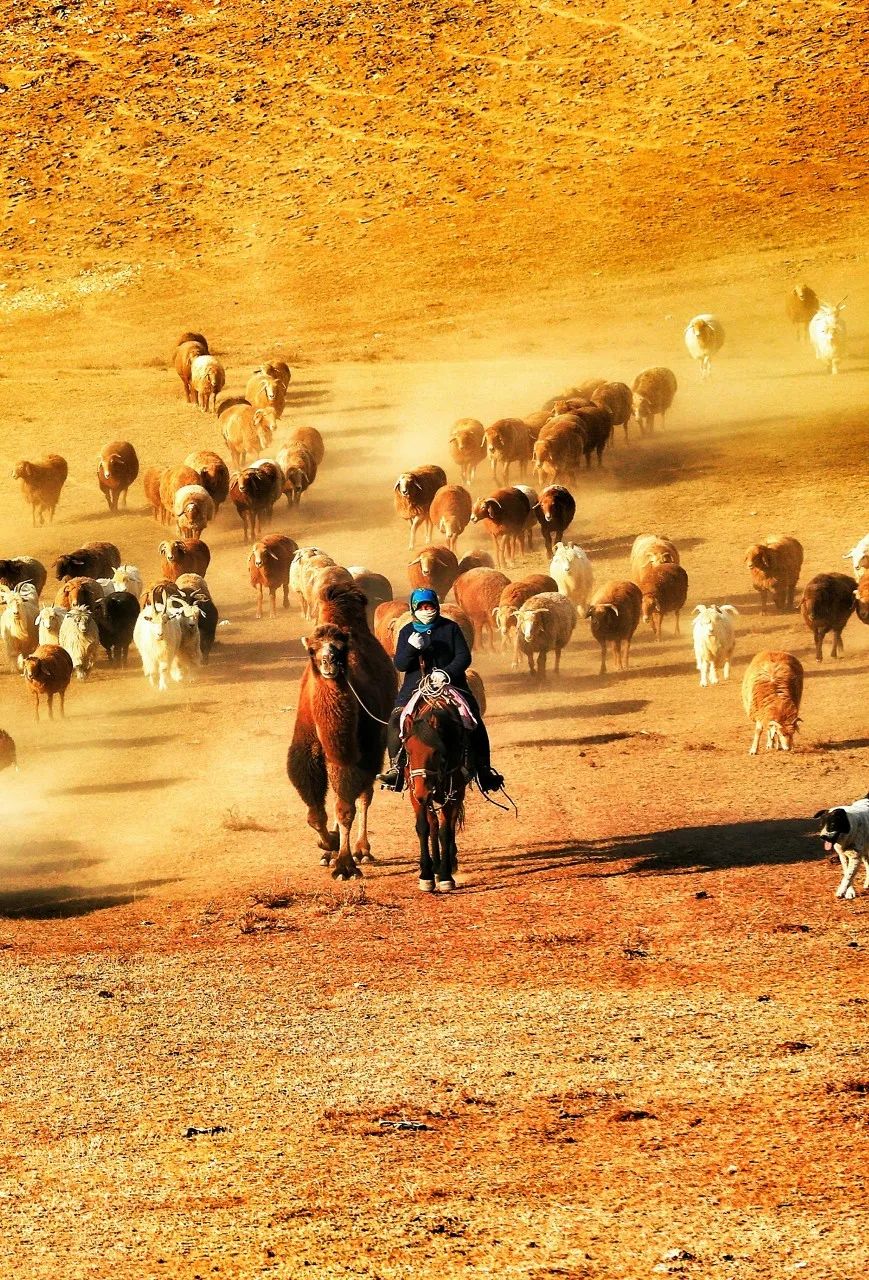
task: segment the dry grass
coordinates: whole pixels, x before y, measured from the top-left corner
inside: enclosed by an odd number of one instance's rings
[[[230,806],[224,813],[221,820],[221,826],[228,831],[237,832],[249,831],[260,832],[274,832],[277,828],[262,823],[257,818],[239,813],[238,807]]]

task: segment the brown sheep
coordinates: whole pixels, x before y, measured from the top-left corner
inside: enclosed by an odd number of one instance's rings
[[[325,445],[321,434],[315,427],[295,427],[288,436],[287,443],[291,445],[300,445],[308,450],[313,457],[317,467],[322,465],[325,455]]]
[[[806,284],[800,283],[788,295],[786,301],[786,311],[787,317],[795,327],[798,340],[802,342],[808,340],[809,323],[820,308],[820,301],[817,294]]]
[[[262,535],[263,524],[271,521],[274,504],[283,489],[283,474],[277,464],[264,461],[245,468],[231,477],[229,496],[242,523],[244,542]]]
[[[623,427],[625,440],[627,443],[629,423],[633,415],[633,394],[631,390],[624,382],[607,382],[600,385],[592,394],[591,398],[594,403],[607,409],[611,413],[613,429],[619,425]]]
[[[651,626],[657,639],[661,639],[663,617],[671,613],[675,614],[675,636],[680,634],[680,613],[686,602],[688,589],[688,575],[681,565],[670,563],[648,565],[641,574],[638,584],[642,593],[642,620]]]
[[[392,626],[398,619],[403,618],[405,614],[409,615],[408,602],[399,600],[392,600],[387,602],[383,602],[375,607],[372,628],[375,636],[389,655],[394,657],[398,632]]]
[[[194,573],[205,577],[211,558],[209,547],[202,541],[171,540],[159,543],[159,551],[164,578],[175,581],[181,574]]]
[[[224,366],[217,358],[209,354],[200,354],[191,361],[190,380],[195,402],[203,412],[207,412],[212,406],[217,413],[217,396],[225,385],[226,377]]]
[[[492,536],[495,549],[496,566],[503,567],[508,558],[513,558],[521,551],[525,531],[532,505],[526,493],[516,486],[497,490],[489,497],[478,501],[473,508],[470,521],[482,524]]]
[[[483,679],[478,671],[471,666],[466,670],[465,677],[470,691],[476,700],[481,716],[485,717],[487,709],[487,701]]]
[[[646,534],[637,536],[632,546],[630,557],[631,578],[638,584],[646,568],[651,565],[680,564],[680,558],[678,550],[670,538],[659,535]]]
[[[803,557],[803,546],[791,536],[769,536],[764,543],[754,545],[747,550],[745,557],[745,566],[750,570],[753,588],[761,594],[761,615],[766,613],[768,596],[772,594],[776,609],[781,612],[793,609],[795,591],[802,567]]]
[[[813,632],[817,661],[823,661],[822,643],[828,632],[832,630],[834,637],[830,657],[843,656],[842,632],[856,605],[857,580],[849,575],[838,573],[822,573],[811,579],[804,589],[799,608],[807,627]]]
[[[182,333],[176,342],[175,351],[183,344],[187,342],[194,342],[201,346],[204,352],[208,355],[209,349],[209,345],[205,336],[198,332],[192,331]]]
[[[532,453],[534,472],[539,482],[554,482],[574,479],[579,468],[584,442],[578,419],[575,414],[562,414],[550,420],[542,429],[533,447]]]
[[[193,361],[196,357],[208,354],[208,346],[199,334],[194,338],[187,338],[186,340],[179,342],[175,352],[174,361],[175,369],[184,386],[185,398],[189,404],[192,395],[191,374],[191,368]]]
[[[515,418],[505,418],[497,421],[484,430],[484,438],[486,451],[491,463],[493,476],[496,483],[500,480],[507,482],[511,466],[515,463],[519,466],[520,479],[525,476],[532,454],[532,439],[531,430],[523,420]]]
[[[209,450],[192,452],[184,461],[184,465],[189,467],[198,475],[198,482],[210,496],[214,504],[216,518],[222,505],[228,497],[230,478],[229,469],[219,454]]]
[[[75,606],[84,606],[95,613],[100,609],[105,598],[105,594],[101,585],[95,578],[87,576],[79,576],[65,579],[61,584],[55,596],[54,606],[67,610]]]
[[[0,560],[0,585],[12,588],[26,582],[32,583],[36,591],[37,597],[41,595],[46,583],[48,574],[44,564],[32,557],[16,557],[11,559]]]
[[[493,616],[502,641],[501,648],[505,649],[516,624],[516,614],[522,604],[533,596],[543,593],[558,592],[558,585],[550,575],[534,574],[507,585],[501,593],[498,603],[493,611]]]
[[[155,520],[159,519],[161,523],[165,523],[165,512],[160,495],[160,483],[165,470],[163,467],[152,466],[146,469],[142,476],[142,482],[148,506]]]
[[[390,603],[393,599],[393,588],[388,578],[381,574],[367,570],[363,567],[354,567],[349,570],[356,586],[366,597],[366,615],[370,629],[374,631],[374,618],[377,607],[383,603]]]
[[[95,541],[57,558],[54,566],[56,576],[59,582],[68,577],[88,576],[94,578],[110,578],[122,562],[120,552],[116,545],[106,541]]]
[[[494,568],[494,562],[490,553],[483,551],[474,551],[463,556],[459,563],[459,574],[465,573],[475,568]]]
[[[199,477],[197,471],[185,464],[166,468],[162,473],[159,486],[159,495],[165,523],[169,523],[174,516],[175,496],[180,489],[186,486],[199,484]]]
[[[37,645],[31,656],[22,658],[22,670],[25,680],[30,687],[35,699],[35,718],[39,720],[40,696],[46,696],[48,701],[49,719],[53,719],[53,700],[56,695],[60,700],[61,717],[65,717],[65,695],[70,684],[73,671],[73,660],[61,646],[53,644]]]
[[[855,595],[855,611],[860,621],[865,624],[869,624],[869,569],[860,578]]]
[[[799,713],[804,681],[803,667],[795,656],[785,651],[762,651],[752,659],[745,673],[742,686],[743,705],[747,716],[755,724],[755,732],[749,755],[757,754],[761,734],[765,725],[767,730],[767,750],[774,748],[787,751],[791,749],[794,736],[800,723]]]
[[[109,443],[102,449],[98,466],[97,478],[100,489],[105,497],[110,511],[117,511],[120,497],[123,497],[123,507],[127,506],[128,490],[138,475],[139,469],[139,461],[133,445],[126,441],[115,440]]]
[[[660,415],[662,429],[665,425],[667,412],[671,406],[677,389],[677,381],[675,375],[669,369],[662,367],[652,367],[641,372],[635,379],[632,386],[633,400],[633,413],[637,420],[642,435],[654,433],[654,419]]]
[[[276,593],[280,588],[283,593],[283,609],[289,608],[289,571],[292,558],[299,548],[291,538],[281,534],[269,534],[254,544],[248,559],[248,567],[251,584],[258,592],[256,618],[261,619],[263,615],[263,587],[269,591],[272,618],[276,618]]]
[[[577,419],[577,428],[582,438],[582,451],[585,458],[587,469],[591,467],[592,452],[596,454],[599,468],[602,466],[602,456],[613,435],[613,413],[604,404],[578,407],[575,411]]]
[[[215,506],[211,497],[204,487],[198,484],[191,484],[182,487],[176,492],[173,513],[175,517],[179,534],[182,539],[197,540],[215,515]]]
[[[469,617],[474,627],[475,639],[478,647],[483,648],[487,637],[490,648],[494,648],[494,613],[504,589],[509,583],[507,576],[498,570],[480,567],[459,575],[453,585],[454,596],[459,606]]]
[[[430,516],[433,526],[446,541],[446,545],[455,553],[458,538],[469,524],[473,503],[471,495],[465,488],[459,485],[445,485],[436,492],[430,508]]]
[[[455,622],[459,627],[468,646],[469,650],[474,650],[476,638],[474,625],[471,619],[464,609],[453,603],[441,603],[441,614]]]
[[[551,558],[553,550],[553,544],[563,541],[565,531],[569,528],[575,516],[576,504],[574,497],[565,487],[558,485],[549,485],[541,491],[532,511],[540,526],[546,547],[547,555]]]
[[[230,452],[233,468],[239,468],[244,465],[248,457],[259,457],[268,450],[277,425],[277,416],[273,408],[255,407],[246,403],[222,405],[219,411],[219,427]]]
[[[642,593],[635,583],[623,580],[610,580],[595,592],[586,611],[592,636],[599,643],[601,651],[600,675],[606,675],[606,648],[608,643],[612,644],[613,654],[620,670],[628,670],[631,640],[640,620],[642,607]]]
[[[459,467],[462,484],[469,484],[473,482],[478,464],[486,457],[487,450],[484,438],[484,425],[474,418],[461,418],[454,424],[449,439],[449,449],[451,461]]]
[[[292,376],[290,368],[286,362],[281,360],[268,360],[261,364],[259,370],[265,375],[277,379],[283,387],[285,392],[288,390]]]
[[[450,590],[458,574],[458,561],[453,551],[446,547],[433,545],[423,548],[415,559],[408,564],[407,569],[411,590],[418,588],[432,588],[442,600]]]
[[[32,526],[44,525],[46,511],[52,523],[62,489],[68,475],[68,465],[65,459],[59,455],[49,454],[38,462],[21,461],[17,463],[12,472],[12,478],[21,481],[21,491],[26,501],[32,506]]]
[[[11,736],[5,730],[0,730],[0,773],[8,768],[13,767],[18,770],[16,745]]]
[[[314,456],[308,448],[300,443],[291,443],[281,447],[277,454],[277,461],[283,471],[284,479],[283,491],[287,499],[288,506],[298,505],[302,495],[316,479],[318,466]]]
[[[414,550],[417,528],[423,524],[427,538],[432,538],[432,523],[430,513],[431,504],[437,491],[446,484],[446,474],[440,466],[428,465],[416,468],[399,476],[394,486],[394,502],[396,514],[402,519],[410,522],[410,534],[409,549]]]
[[[255,372],[249,379],[245,388],[245,397],[250,405],[256,408],[272,409],[277,419],[281,417],[285,406],[286,390],[281,379],[268,375],[261,370]]]

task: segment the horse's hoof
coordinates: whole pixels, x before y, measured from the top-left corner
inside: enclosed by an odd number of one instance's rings
[[[443,893],[452,892],[456,887],[455,882],[451,879],[447,880],[439,880],[437,883],[437,891]]]
[[[428,880],[420,879],[418,882],[418,887],[421,892],[433,892],[435,887],[433,880]]]

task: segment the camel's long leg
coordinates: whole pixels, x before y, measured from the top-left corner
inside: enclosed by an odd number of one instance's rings
[[[358,815],[357,838],[354,850],[354,855],[363,862],[373,861],[371,854],[370,844],[368,834],[368,814],[373,795],[373,785],[361,793],[358,799]]]

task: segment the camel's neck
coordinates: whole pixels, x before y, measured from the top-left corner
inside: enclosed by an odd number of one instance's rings
[[[329,680],[315,673],[313,695],[313,707],[317,736],[322,746],[327,760],[339,764],[351,764],[355,762],[357,751],[357,733],[358,707],[344,679]]]

